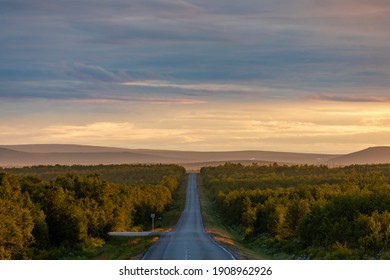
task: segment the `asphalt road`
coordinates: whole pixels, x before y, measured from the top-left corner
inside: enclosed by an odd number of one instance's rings
[[[189,173],[186,198],[186,206],[177,224],[172,232],[162,235],[158,241],[147,251],[143,259],[150,260],[231,260],[235,258],[227,250],[216,243],[204,230],[200,209],[199,199],[197,191],[196,174]]]

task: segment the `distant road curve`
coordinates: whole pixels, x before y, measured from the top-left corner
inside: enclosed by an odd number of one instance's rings
[[[189,173],[186,198],[186,206],[177,224],[172,232],[161,236],[159,240],[146,252],[143,259],[148,260],[231,260],[235,259],[232,254],[213,240],[204,230],[201,214],[199,199],[197,191],[196,174]]]

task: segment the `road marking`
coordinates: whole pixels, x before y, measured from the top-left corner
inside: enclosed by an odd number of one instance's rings
[[[185,245],[185,249],[186,257],[185,255],[186,260],[190,260],[191,258],[191,253],[189,248],[187,244]]]

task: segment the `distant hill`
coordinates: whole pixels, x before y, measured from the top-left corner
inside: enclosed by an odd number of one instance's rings
[[[341,165],[364,164],[373,164],[390,163],[390,147],[386,146],[379,146],[375,147],[372,147],[359,151],[338,157],[329,160],[329,164]]]
[[[180,164],[197,168],[207,165],[213,165],[228,162],[240,162],[244,164],[256,163],[261,164],[268,164],[276,162],[290,164],[322,164],[339,155],[312,154],[259,151],[208,152],[175,151],[163,150],[131,149],[77,145],[67,145],[55,144],[45,145],[6,145],[0,146],[0,166],[18,166],[66,164],[64,165],[81,164],[85,165],[94,164],[106,164],[139,163],[143,164],[166,163],[171,163]]]
[[[4,148],[0,146],[0,166],[6,166],[11,164],[12,165],[20,166],[21,165],[25,165],[26,162],[33,162],[34,160],[34,156],[28,153],[18,151],[10,149]]]
[[[163,150],[131,149],[80,145],[44,144],[42,145],[0,145],[0,166],[12,166],[51,165],[59,164],[66,165],[80,164],[85,165],[108,164],[133,164],[137,163],[146,164],[156,164],[160,163],[167,164],[180,164],[191,169],[197,169],[203,166],[222,164],[226,162],[232,162],[246,164],[256,163],[261,164],[271,164],[275,162],[282,164],[319,164],[342,165],[374,163],[390,163],[390,147],[374,147],[346,155],[337,155],[281,152],[263,151],[240,151],[218,152],[200,152]]]
[[[25,145],[0,145],[0,147],[17,151],[31,153],[87,153],[108,152],[121,152],[130,151],[129,149],[97,146],[82,145],[68,144],[27,144]]]
[[[5,146],[0,146],[0,166],[11,166],[16,167],[20,166],[43,165],[53,165],[57,164],[66,165],[72,165],[76,164],[85,165],[110,164],[143,163],[141,164],[156,163],[171,163],[171,161],[158,155],[143,154],[136,151],[124,149],[104,147],[83,146],[73,145],[49,145],[46,153],[44,145],[24,145],[22,146],[6,146],[9,148],[2,148]]]

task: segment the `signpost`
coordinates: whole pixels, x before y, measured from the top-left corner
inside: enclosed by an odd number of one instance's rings
[[[154,225],[155,213],[153,213],[151,214],[152,224],[152,231],[154,231]]]

